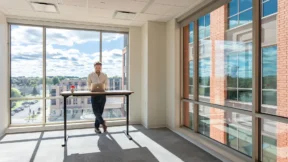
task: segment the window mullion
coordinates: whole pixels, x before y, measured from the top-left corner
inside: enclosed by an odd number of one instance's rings
[[[42,44],[43,42],[43,64],[42,62],[43,67],[42,82],[43,86],[42,87],[43,91],[42,89],[42,99],[43,97],[42,104],[42,124],[46,124],[46,27],[44,27],[42,28],[43,32],[43,39]]]

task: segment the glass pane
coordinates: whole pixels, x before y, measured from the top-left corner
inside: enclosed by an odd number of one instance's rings
[[[127,41],[124,40],[128,40],[128,36],[127,34],[115,33],[102,33],[103,40],[102,41],[102,59],[103,69],[102,67],[103,72],[107,74],[108,75],[109,83],[109,89],[112,90],[120,90],[124,89],[124,86],[122,82],[124,77],[124,72],[126,71],[127,73],[128,69],[127,70],[128,66],[124,67],[123,55],[124,55],[128,54],[123,53],[123,49],[128,46]]]
[[[194,112],[193,107],[194,109],[193,104],[194,103],[184,102],[183,103],[183,116],[184,114],[183,118],[184,122],[183,120],[184,127],[185,126],[189,128],[193,129],[193,110]]]
[[[239,15],[239,25],[242,25],[252,22],[252,9],[248,9],[250,10],[244,12],[240,14]]]
[[[199,86],[199,95],[205,97],[210,97],[210,88],[209,87]],[[199,99],[202,101],[206,101],[206,99]]]
[[[262,93],[262,104],[269,105],[277,106],[277,91],[273,91],[273,90],[271,91],[267,90],[263,90]]]
[[[194,73],[193,75],[194,71],[194,66],[193,61],[190,61],[189,66],[189,83],[190,87],[193,86],[193,79]],[[193,91],[191,91],[190,95],[193,95]]]
[[[11,118],[11,124],[41,124],[42,122],[43,116],[42,118],[43,101],[41,100],[14,100],[10,102]]]
[[[262,85],[263,89],[276,89],[277,87],[277,46],[270,46],[272,47],[268,47],[262,48]]]
[[[70,121],[75,121],[84,120],[82,121],[91,120],[95,121],[95,116],[92,109],[91,98],[89,97],[69,97],[66,102],[67,102],[67,120]],[[103,118],[108,119],[114,119],[125,118],[126,116],[126,105],[124,101],[124,97],[107,97],[105,106],[103,114]],[[63,99],[49,99],[51,100],[46,100],[46,119],[48,123],[53,122],[62,122],[64,119],[64,113],[63,108],[64,104]]]
[[[236,27],[237,25],[238,27],[238,15],[236,15],[230,18],[229,19],[229,27],[228,25],[229,29]]]
[[[243,11],[247,9],[252,8],[252,0],[239,0],[239,12]]]
[[[267,2],[266,0],[264,4],[263,2],[263,17],[276,13],[277,13],[278,7],[278,0],[268,0]]]
[[[286,34],[287,30],[282,28],[282,26],[287,24],[287,20],[281,15],[287,15],[287,7],[286,1],[280,0],[265,0],[263,3],[263,16],[267,16],[262,18],[261,26],[262,32],[261,30],[262,59],[261,57],[262,65],[262,106],[261,112],[284,117],[288,118],[288,88],[287,84],[288,78],[288,62],[287,51],[288,45],[285,39],[287,38]],[[270,15],[274,13],[276,15]]]
[[[239,96],[238,100],[242,102],[247,102],[252,103],[252,90],[240,90],[238,91],[239,95]]]
[[[226,112],[223,110],[218,109],[201,105],[199,105],[199,133],[200,133],[228,146],[245,154],[245,155],[252,156],[252,117],[250,116],[232,112]]]
[[[206,86],[210,86],[210,58],[202,58],[204,59],[199,59],[199,85]]]
[[[205,29],[201,29],[203,30],[199,30],[199,39],[204,39],[205,37]]]
[[[281,162],[281,161],[286,162],[288,159],[288,124],[286,124],[269,120],[265,119],[263,119],[261,123],[262,123],[262,161],[265,162],[269,162],[273,161],[274,162],[278,161]]]
[[[232,16],[238,13],[238,0],[231,0],[229,4],[229,16],[228,17]]]
[[[210,37],[210,14],[207,14],[205,17],[205,37]]]
[[[237,89],[228,89],[227,92],[227,98],[228,100],[232,100],[237,101],[238,100]]]
[[[238,64],[238,53],[228,53],[227,51],[226,56],[226,61],[225,59],[226,69],[227,79],[228,85],[226,86],[231,87],[235,87],[236,89],[238,82],[237,84],[238,72],[239,69]]]
[[[220,97],[215,97],[215,103],[231,107],[248,110],[252,111],[252,64],[252,35],[252,26],[240,26],[234,30],[226,30],[225,35],[225,41],[221,43],[220,39],[218,44],[215,45],[217,53],[215,60],[215,77],[218,75],[219,79],[213,82],[219,87],[214,87],[215,95]],[[225,72],[222,71],[223,65],[223,57],[222,53],[224,53],[225,63]],[[220,76],[223,76],[223,72],[227,78],[223,78],[220,82]],[[227,95],[222,92],[227,90]]]
[[[239,88],[252,88],[252,70],[250,71],[239,71],[239,75],[238,80],[239,86],[238,84]]]
[[[16,25],[11,25],[11,76],[10,80],[11,88],[11,98],[25,98],[42,97],[43,91],[42,87],[43,65],[42,66],[43,59],[43,44],[42,46],[43,38],[43,31],[41,27],[36,27]]]
[[[46,38],[47,36],[46,45],[46,85],[47,90],[46,95],[49,96],[59,96],[62,91],[70,90],[70,86],[73,85],[76,87],[76,90],[87,90],[87,77],[89,73],[94,70],[93,63],[100,60],[99,49],[99,41],[100,37],[99,32],[78,30],[62,29],[47,28],[46,31]]]
[[[184,27],[183,28],[183,50],[184,48],[183,55],[183,72],[184,76],[183,81],[183,97],[193,99],[193,82],[194,72],[193,51],[193,37],[194,31],[193,22],[190,23],[190,24]]]
[[[191,44],[192,43],[194,42],[194,24],[192,21],[189,25],[189,29],[190,33],[189,31],[190,39],[189,38]]]

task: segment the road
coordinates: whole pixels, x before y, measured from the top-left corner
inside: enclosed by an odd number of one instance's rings
[[[38,114],[37,115],[38,110],[39,106],[41,109],[42,105],[42,101],[40,101],[34,104],[32,104],[25,108],[24,110],[14,114],[14,116],[12,116],[11,121],[12,124],[26,124],[37,123],[41,123],[42,121],[42,114]],[[32,117],[33,111],[36,113],[34,114],[38,116],[37,117],[33,119],[31,118],[30,119],[29,121],[29,109],[31,109],[31,112],[30,117]],[[42,109],[39,111],[42,113]]]

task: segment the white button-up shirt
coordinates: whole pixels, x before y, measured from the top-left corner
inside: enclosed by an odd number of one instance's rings
[[[87,80],[88,89],[91,90],[91,86],[92,82],[94,84],[103,84],[105,85],[105,89],[108,89],[108,81],[107,81],[108,79],[107,74],[100,72],[100,73],[99,77],[98,74],[95,72],[93,72],[89,74]]]

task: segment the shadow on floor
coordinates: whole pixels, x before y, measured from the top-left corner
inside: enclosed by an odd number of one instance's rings
[[[174,157],[174,159],[179,159],[176,161],[191,162],[221,162],[219,160],[205,151],[198,147],[166,128],[154,129],[147,129],[140,125],[133,125],[132,127],[137,128],[130,132],[132,138],[136,137],[133,141],[137,148],[122,149],[123,145],[123,140],[121,146],[119,145],[119,138],[118,141],[113,138],[113,135],[124,133],[122,132],[114,132],[98,135],[93,133],[85,134],[81,134],[69,136],[69,138],[74,138],[76,139],[90,137],[99,136],[98,142],[95,146],[95,152],[90,153],[76,154],[67,154],[69,148],[69,139],[67,144],[67,145],[64,149],[64,159],[62,154],[62,161],[67,162],[113,162],[154,162],[163,161],[162,157],[166,158],[166,162],[170,162],[169,160],[173,160],[171,162],[176,162],[169,157]],[[41,132],[40,138],[34,139],[23,140],[1,141],[5,137],[1,137],[0,144],[19,143],[26,141],[33,141],[37,142],[29,162],[34,162],[37,155],[39,151],[39,146],[41,149],[41,143],[48,140],[59,139],[63,139],[63,137],[49,137],[43,138],[43,132]],[[81,147],[85,148],[85,144],[90,141],[84,141]],[[97,152],[97,145],[99,150]],[[126,144],[124,141],[124,147]],[[77,146],[77,148],[82,149]]]
[[[150,151],[145,147],[141,147],[143,148],[137,148],[124,150],[114,151],[102,151],[97,153],[79,154],[73,154],[65,158],[64,162],[96,162],[94,161],[101,162],[158,162],[158,161]]]

